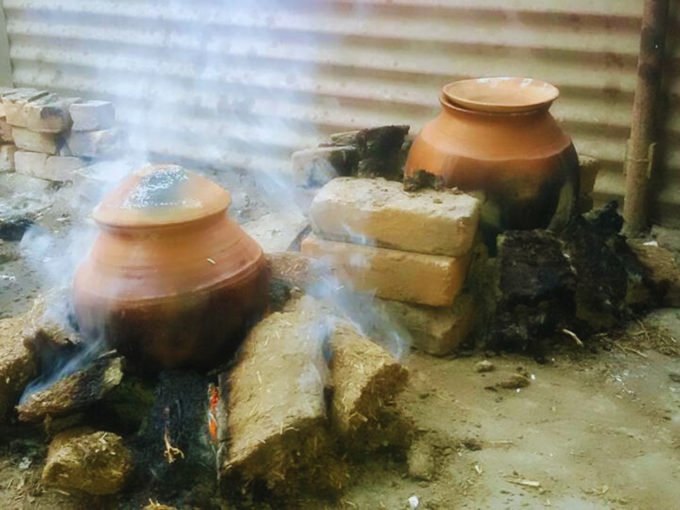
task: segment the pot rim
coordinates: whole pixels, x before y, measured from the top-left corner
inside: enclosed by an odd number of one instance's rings
[[[458,80],[444,85],[441,90],[442,95],[447,98],[449,103],[470,111],[499,114],[521,113],[549,107],[560,96],[559,89],[553,85],[543,80],[524,77],[514,77],[503,76],[499,77],[489,77]],[[499,101],[493,101],[492,97],[482,99],[471,96],[470,92],[476,90],[485,91],[488,96],[493,91],[500,91]],[[509,91],[515,92],[509,99],[508,95]]]
[[[477,110],[466,108],[451,102],[443,92],[439,96],[439,101],[442,107],[451,113],[460,113],[477,116],[488,117],[527,117],[538,113],[542,113],[549,110],[551,103],[530,109],[515,112],[501,111],[495,111],[497,112]]]

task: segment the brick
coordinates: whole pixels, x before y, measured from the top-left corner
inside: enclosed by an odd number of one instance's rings
[[[411,334],[413,347],[429,354],[437,356],[445,356],[455,351],[468,337],[474,328],[476,319],[475,306],[473,297],[467,293],[463,293],[456,298],[453,307],[431,307],[386,300],[378,300],[377,305],[382,308],[394,321],[402,326]]]
[[[76,172],[83,167],[87,166],[88,162],[80,158],[72,157],[50,156],[45,154],[25,151],[18,151],[15,156],[16,167],[17,172],[34,177],[57,182],[72,181],[77,177]]]
[[[27,176],[36,177],[43,173],[45,164],[48,156],[46,154],[26,151],[16,151],[14,156],[15,162],[15,168],[16,172]]]
[[[451,191],[420,190],[412,193],[405,193],[401,183],[379,179],[338,178],[327,184],[317,195],[312,203],[309,214],[314,232],[328,239],[373,244],[383,247],[428,254],[452,256],[461,256],[470,250],[476,233],[480,215],[480,205],[477,199],[463,193]]]
[[[39,99],[50,94],[46,91],[41,91],[29,88],[15,89],[14,92],[9,92],[2,97],[2,101],[4,112],[7,122],[13,126],[22,127],[26,127],[26,118],[24,112],[24,106],[28,103]]]
[[[352,174],[358,162],[358,150],[354,147],[342,146],[340,147],[323,147],[298,151],[293,154],[291,159],[294,179],[297,186],[304,187],[320,187],[338,176],[346,176]]]
[[[0,118],[0,139],[2,142],[13,143],[13,137],[11,124],[7,123],[5,119]]]
[[[114,126],[116,120],[115,109],[112,103],[105,101],[90,100],[71,105],[69,109],[73,122],[72,130],[77,131],[95,131],[108,129]]]
[[[16,147],[10,144],[0,145],[0,173],[14,172],[15,168],[14,155],[16,151]]]
[[[64,181],[72,181],[76,175],[76,172],[80,169],[88,165],[87,161],[81,158],[76,157],[50,156],[47,159],[43,169],[43,174],[38,176],[47,180],[63,182]]]
[[[5,96],[8,96],[16,92],[17,89],[8,87],[0,87],[0,118],[5,118],[5,112],[4,105],[2,101]]]
[[[71,131],[67,139],[67,144],[73,156],[97,158],[115,155],[120,150],[121,140],[121,133],[117,128],[95,131]]]
[[[370,246],[323,240],[311,234],[303,241],[301,250],[304,255],[321,259],[330,265],[336,273],[341,283],[352,286],[358,292],[374,292],[378,297],[394,300],[436,306],[450,306],[462,288],[468,268],[469,256],[449,257],[408,252]]]
[[[69,106],[81,100],[80,98],[61,98],[55,95],[51,94],[35,101],[31,101],[24,106],[24,112],[26,127],[32,131],[44,133],[60,133],[69,130],[72,123],[69,111]]]
[[[13,127],[12,131],[15,145],[22,150],[50,154],[57,154],[64,141],[63,137],[57,134],[39,133],[31,131],[25,128]]]

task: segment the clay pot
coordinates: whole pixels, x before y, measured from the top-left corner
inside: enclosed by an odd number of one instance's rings
[[[565,224],[573,210],[578,192],[578,158],[571,140],[547,110],[558,95],[557,89],[544,82],[521,78],[489,78],[451,83],[443,88],[440,100],[442,112],[424,126],[412,145],[406,165],[405,174],[407,179],[422,170],[439,176],[447,187],[456,187],[467,192],[483,191],[482,223],[498,230],[556,227]]]
[[[134,174],[102,201],[92,214],[101,231],[88,257],[77,270],[74,281],[74,308],[78,322],[85,335],[93,339],[99,338],[131,359],[150,369],[186,367],[208,369],[228,360],[238,347],[249,327],[261,317],[267,306],[269,276],[262,248],[226,215],[232,199],[226,190],[197,174],[175,165],[149,166]]]

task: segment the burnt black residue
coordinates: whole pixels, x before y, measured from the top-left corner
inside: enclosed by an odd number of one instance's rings
[[[149,417],[139,433],[131,442],[137,471],[136,482],[145,494],[155,495],[162,494],[165,501],[173,501],[189,508],[213,508],[212,499],[216,489],[216,468],[215,451],[207,432],[209,377],[188,371],[161,372],[155,394],[155,401]],[[171,444],[176,449],[173,462],[165,455],[166,449],[165,437],[166,431]]]
[[[439,176],[433,174],[425,170],[418,170],[412,175],[404,177],[404,190],[410,192],[417,191],[423,189],[428,189],[441,190],[445,188],[444,180]]]
[[[32,226],[35,223],[31,217],[24,215],[16,215],[3,218],[0,218],[0,239],[6,241],[20,241],[28,228]]]
[[[612,203],[599,210],[572,219],[560,234],[544,230],[508,231],[498,238],[498,254],[489,267],[493,268],[495,282],[483,293],[491,304],[482,308],[488,316],[480,336],[491,349],[529,352],[540,359],[544,358],[554,344],[567,342],[574,346],[578,345],[571,334],[575,334],[583,344],[587,344],[594,334],[614,328],[655,303],[654,285],[637,260],[620,232],[623,221],[617,210],[617,203]]]
[[[131,191],[124,203],[123,207],[132,209],[136,209],[152,207],[173,206],[180,205],[182,199],[181,192],[181,183],[188,180],[189,178],[185,170],[180,167],[170,165],[160,171],[152,173],[143,177],[140,181]]]
[[[560,241],[552,232],[541,230],[508,232],[500,238],[498,251],[499,289],[500,300],[496,308],[496,318],[492,342],[495,347],[504,349],[536,352],[543,350],[542,341],[567,324],[574,315],[576,308],[576,275],[569,261],[564,255]]]

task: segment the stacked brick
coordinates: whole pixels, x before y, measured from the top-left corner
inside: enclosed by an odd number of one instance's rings
[[[120,132],[115,126],[115,110],[111,103],[103,101],[83,101],[79,98],[62,97],[54,93],[28,88],[6,88],[0,91],[0,172],[16,172],[51,181],[64,181],[73,180],[79,170],[100,159],[110,158],[120,151]]]
[[[375,293],[389,311],[396,315],[413,334],[416,346],[430,353],[440,355],[449,353],[464,339],[474,323],[474,306],[471,298],[463,291],[480,215],[480,205],[477,199],[456,191],[437,191],[429,189],[406,194],[401,183],[379,179],[337,178],[328,183],[316,196],[309,210],[313,233],[303,241],[301,250],[305,255],[324,260],[332,267],[342,283],[350,285],[357,291]]]

